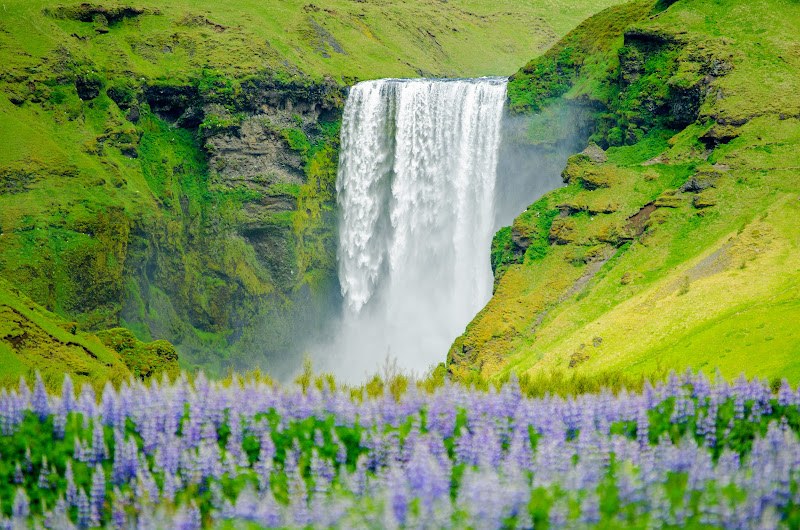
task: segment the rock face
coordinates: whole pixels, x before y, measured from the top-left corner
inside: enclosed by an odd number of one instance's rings
[[[299,361],[297,354],[334,310],[340,297],[335,268],[335,181],[338,156],[338,131],[343,99],[342,89],[331,81],[276,80],[270,71],[239,78],[210,73],[192,83],[103,78],[98,74],[73,78],[75,105],[102,125],[101,132],[83,144],[77,164],[37,165],[24,161],[0,173],[1,198],[24,195],[29,214],[5,207],[0,226],[0,272],[13,279],[35,300],[74,319],[81,330],[98,331],[123,325],[144,341],[165,340],[175,345],[185,367],[220,373],[231,367],[244,370],[260,364],[279,376]],[[153,367],[137,358],[163,354],[162,344],[149,353],[139,347],[135,360],[137,373],[150,374]],[[87,131],[78,112],[63,119],[83,134]],[[68,180],[71,184],[67,193],[52,192]]]
[[[161,201],[177,216],[175,221],[143,217],[134,221],[131,249],[124,264],[130,287],[120,315],[126,325],[150,337],[166,339],[175,344],[185,361],[194,362],[216,372],[229,365],[241,370],[263,364],[279,375],[294,366],[290,356],[316,335],[299,329],[321,330],[324,318],[334,311],[339,294],[335,268],[335,181],[338,152],[338,128],[343,98],[339,88],[331,84],[281,84],[265,76],[240,81],[236,97],[218,97],[218,90],[159,87],[145,90],[142,96],[161,119],[184,129],[199,120],[201,169],[207,171],[206,195],[165,193]],[[172,180],[186,179],[196,168],[185,161],[172,165]],[[209,333],[218,343],[209,345],[202,336]],[[228,359],[220,358],[219,349],[229,352]]]

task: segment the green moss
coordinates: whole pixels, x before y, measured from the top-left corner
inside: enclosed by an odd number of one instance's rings
[[[579,81],[579,76],[592,77],[599,83],[591,89],[597,95],[604,94],[608,96],[614,91],[613,84],[596,74],[613,69],[618,62],[616,55],[625,29],[632,23],[649,15],[653,5],[653,1],[634,1],[610,8],[589,18],[569,33],[541,57],[530,62],[512,77],[508,87],[510,110],[516,113],[527,113],[540,111],[555,99],[570,92]],[[611,97],[600,97],[607,101]]]
[[[5,281],[0,279],[0,382],[5,385],[15,386],[21,376],[33,381],[34,372],[39,371],[50,389],[60,388],[64,373],[70,373],[78,384],[85,382],[92,384],[99,392],[108,380],[117,385],[131,373],[116,352],[108,349],[94,336],[78,331],[76,323],[65,320],[41,307]]]
[[[311,148],[311,145],[307,137],[301,130],[292,128],[284,128],[281,132],[289,147],[304,156],[308,153]]]
[[[134,375],[145,380],[166,374],[171,378],[177,377],[180,372],[178,365],[178,355],[174,348],[169,342],[162,340],[146,343],[139,341],[131,331],[123,328],[116,328],[102,331],[96,334],[105,346],[119,353],[126,365]]]

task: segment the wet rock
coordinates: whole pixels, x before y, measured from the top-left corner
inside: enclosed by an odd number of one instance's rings
[[[593,142],[589,144],[589,146],[580,153],[578,154],[588,157],[592,162],[597,163],[604,163],[608,161],[608,158],[604,150],[599,146]]]

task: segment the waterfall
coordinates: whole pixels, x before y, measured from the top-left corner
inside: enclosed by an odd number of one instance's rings
[[[494,227],[494,194],[501,120],[506,94],[506,78],[484,78],[455,80],[391,79],[358,83],[350,91],[343,117],[337,191],[341,216],[338,254],[339,278],[345,305],[344,321],[328,368],[343,376],[362,376],[390,354],[402,368],[423,372],[428,366],[444,361],[450,345],[491,296],[492,278],[489,253]]]

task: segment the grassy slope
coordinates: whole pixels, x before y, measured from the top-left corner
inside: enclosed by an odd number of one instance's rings
[[[212,7],[185,0],[166,3],[150,0],[128,3],[101,3],[106,7],[127,5],[159,12],[120,21],[112,33],[98,35],[93,27],[71,20],[54,20],[41,14],[45,7],[58,14],[52,2],[11,0],[2,16],[2,29],[13,34],[16,46],[34,56],[47,54],[55,44],[75,49],[77,42],[100,68],[115,71],[127,68],[150,78],[188,79],[206,65],[228,71],[255,71],[266,67],[300,71],[305,75],[363,79],[396,76],[418,76],[420,71],[436,75],[461,76],[499,75],[510,74],[531,57],[539,54],[582,19],[618,0],[557,2],[552,0],[516,1],[465,0],[454,2],[416,0],[400,3],[378,0],[356,3],[345,0],[329,0],[315,5],[302,0],[271,2],[233,0]]]
[[[97,337],[76,330],[76,324],[63,319],[47,311],[4,281],[0,280],[0,377],[0,385],[14,387],[22,375],[32,381],[34,371],[40,371],[46,383],[52,388],[60,387],[65,372],[72,373],[79,388],[82,381],[94,383],[99,391],[107,380],[118,383],[131,374],[118,354],[105,346]]]
[[[569,102],[601,109],[595,116],[593,138],[608,148],[609,161],[600,163],[574,156],[565,172],[570,185],[551,193],[516,220],[513,229],[545,244],[532,244],[522,263],[506,263],[494,297],[450,350],[456,372],[467,377],[471,369],[496,374],[565,370],[579,373],[622,368],[634,373],[690,366],[712,371],[716,366],[729,378],[741,372],[800,380],[800,301],[800,101],[800,40],[795,29],[800,26],[800,3],[783,0],[761,2],[682,0],[660,13],[633,16],[625,25],[674,37],[673,45],[650,47],[641,76],[622,91],[619,59],[637,51],[623,48],[622,34],[594,40],[592,32],[612,26],[605,20],[637,5],[599,15],[557,46],[551,56],[530,64],[511,85],[511,100],[522,113]],[[704,97],[695,122],[676,125],[676,113],[646,113],[691,86],[699,86]],[[657,206],[640,236],[628,219],[651,201]],[[715,186],[699,193],[677,191],[691,176],[714,181]],[[571,81],[564,88],[526,73],[554,71]],[[606,51],[585,60],[579,55],[587,42],[599,42]],[[733,68],[712,78],[704,78],[719,61]]]

